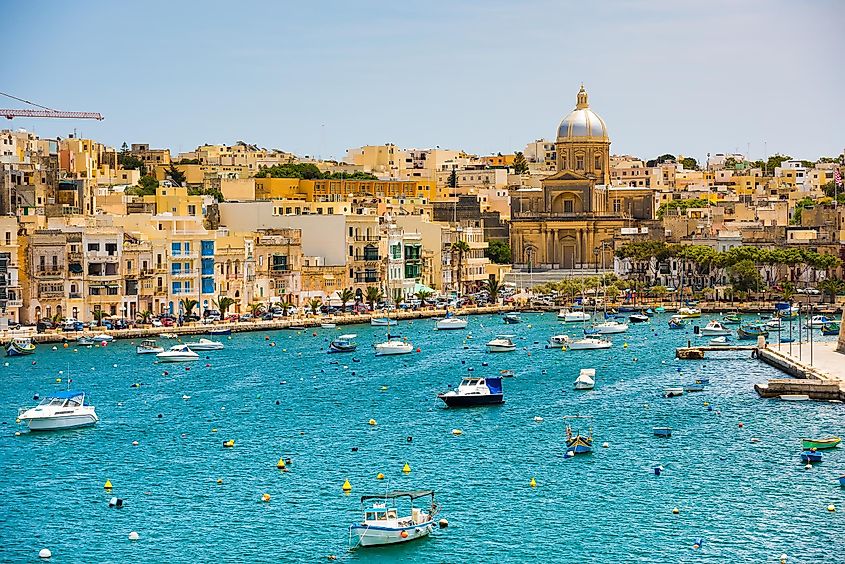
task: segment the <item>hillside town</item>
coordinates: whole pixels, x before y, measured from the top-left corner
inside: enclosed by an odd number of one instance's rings
[[[0,131],[0,308],[3,325],[111,319],[146,323],[158,317],[245,316],[280,307],[293,312],[333,305],[417,303],[434,296],[460,296],[479,291],[492,280],[524,290],[602,273],[637,282],[640,288],[707,290],[717,297],[774,287],[787,292],[845,294],[841,264],[845,254],[845,194],[840,177],[843,155],[772,155],[757,161],[744,154],[714,152],[701,161],[681,153],[649,156],[613,155],[609,128],[592,108],[582,85],[551,139],[536,139],[517,150],[478,156],[456,149],[401,148],[390,143],[350,148],[341,162],[238,142],[204,146],[179,154],[138,141],[115,147],[73,135],[51,140],[18,128]]]

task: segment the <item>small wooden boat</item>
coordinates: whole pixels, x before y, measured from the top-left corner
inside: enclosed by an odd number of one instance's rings
[[[840,325],[835,322],[831,322],[821,326],[820,330],[821,330],[822,335],[830,336],[831,335],[838,335],[840,331]]]
[[[814,449],[809,450],[801,452],[801,460],[804,462],[822,462],[822,453],[818,452]]]
[[[354,341],[357,335],[355,334],[345,334],[339,336],[331,341],[329,345],[329,353],[340,353],[353,352],[357,349],[357,345]]]
[[[675,397],[682,396],[684,392],[684,387],[669,387],[664,389],[664,394],[663,392],[664,397],[669,398]]]
[[[686,326],[686,321],[682,318],[673,316],[673,317],[669,319],[668,324],[669,329],[680,329]]]
[[[760,336],[768,336],[769,332],[762,327],[754,325],[748,325],[744,326],[740,326],[737,330],[738,339],[743,340],[753,340]]]
[[[653,432],[654,436],[661,437],[671,437],[672,433],[672,427],[653,427]]]
[[[592,427],[590,426],[587,434],[581,434],[580,431],[573,433],[571,425],[569,421],[573,419],[592,419],[592,417],[586,416],[567,416],[563,418],[567,421],[566,430],[566,440],[567,452],[571,452],[576,455],[581,454],[586,454],[592,452],[592,443],[593,439],[592,432]]]
[[[722,316],[722,325],[737,325],[741,324],[742,320],[741,315],[734,313],[730,314]]]
[[[232,334],[232,330],[229,328],[225,328],[227,329],[209,329],[206,334],[213,335],[223,335],[227,336]]]
[[[834,448],[841,442],[842,438],[835,436],[819,439],[814,439],[802,438],[802,445],[805,450],[809,450],[814,449],[821,450]]]
[[[810,400],[809,395],[803,394],[783,394],[779,396],[781,400],[788,401],[806,401]]]
[[[35,352],[36,348],[36,345],[32,343],[32,340],[28,338],[16,338],[11,340],[7,348],[7,356],[16,356],[29,355]]]

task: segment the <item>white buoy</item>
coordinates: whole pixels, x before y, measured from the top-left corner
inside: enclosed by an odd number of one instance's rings
[[[813,468],[811,463],[807,463],[805,467],[806,470],[811,470]]]
[[[604,442],[603,444],[602,442],[602,447],[605,448],[609,448],[609,444],[608,442]]]
[[[50,550],[46,548],[44,548],[39,551],[38,557],[44,559],[48,559],[52,557],[52,554]]]
[[[136,541],[140,539],[139,534],[135,531],[131,531],[128,536],[129,540],[134,541]]]
[[[534,419],[535,422],[542,422],[544,421],[543,417],[539,416],[535,416]]]
[[[786,562],[788,558],[787,553],[786,555],[785,553],[780,555],[780,563],[782,564],[786,564]]]

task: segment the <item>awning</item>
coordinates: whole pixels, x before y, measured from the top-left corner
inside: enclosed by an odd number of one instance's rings
[[[427,292],[435,293],[435,291],[431,288],[425,285],[420,283],[416,283],[413,288],[413,293],[415,294],[422,291]]]

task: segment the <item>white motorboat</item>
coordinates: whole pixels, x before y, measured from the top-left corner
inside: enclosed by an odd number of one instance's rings
[[[462,319],[453,315],[450,311],[443,319],[436,321],[435,326],[438,330],[466,329],[468,323],[466,319]]]
[[[626,332],[629,328],[628,324],[619,322],[614,320],[610,320],[594,325],[593,329],[596,334],[604,335],[605,334],[616,334]]]
[[[581,369],[579,375],[575,380],[574,387],[577,390],[589,390],[594,388],[595,382],[595,369],[588,368],[590,369]]]
[[[398,355],[412,353],[414,349],[412,344],[397,337],[391,337],[389,336],[387,341],[380,343],[374,345],[376,356],[381,356]]]
[[[560,348],[568,345],[571,341],[570,337],[565,334],[560,334],[549,337],[548,342],[547,348]]]
[[[168,333],[164,332],[166,333],[161,333],[160,332],[159,337],[165,339],[179,339],[179,335],[175,333]]]
[[[323,328],[335,328],[337,327],[336,323],[326,322],[322,322],[324,323],[320,323],[320,327]]]
[[[558,319],[563,321],[567,323],[582,322],[586,322],[591,319],[591,315],[583,311],[573,311],[565,309],[558,312]]]
[[[27,424],[30,430],[39,431],[68,429],[95,425],[99,420],[95,412],[95,408],[86,402],[86,393],[82,391],[65,391],[50,395],[40,402],[37,407],[19,410],[18,420]]]
[[[669,387],[664,389],[664,397],[669,398],[680,396],[682,396],[684,392],[684,387]]]
[[[191,350],[196,351],[202,351],[221,350],[225,348],[224,344],[222,342],[201,338],[198,342],[193,342],[185,343]]]
[[[373,317],[370,321],[371,326],[393,326],[397,325],[397,321],[389,318],[390,317]]]
[[[481,378],[470,376],[464,377],[456,390],[452,389],[444,393],[438,394],[438,398],[445,402],[448,407],[466,407],[499,404],[504,403],[502,381],[501,376]]]
[[[199,355],[188,347],[188,345],[180,344],[172,347],[168,350],[157,354],[156,357],[161,362],[178,362],[195,361],[199,359]]]
[[[515,335],[499,335],[486,344],[487,350],[492,353],[501,352],[512,352],[516,350],[516,345],[512,340]]]
[[[612,347],[612,342],[608,340],[604,339],[599,336],[585,336],[584,338],[574,341],[569,345],[569,349],[574,350],[589,350],[608,349]]]
[[[114,339],[114,337],[106,333],[101,333],[92,337],[92,339],[96,342],[112,342]]]
[[[645,323],[650,321],[650,316],[640,313],[636,313],[629,316],[629,320],[633,323]]]
[[[719,336],[715,337],[709,341],[709,346],[729,346],[730,344],[728,341],[726,336]]]
[[[142,341],[140,345],[136,346],[136,354],[156,354],[164,352],[164,348],[158,345],[155,340],[150,339]]]
[[[806,401],[810,400],[810,396],[805,394],[783,394],[778,397],[782,400],[787,401]]]
[[[732,334],[732,331],[724,326],[722,323],[716,320],[710,320],[705,327],[700,328],[700,334],[703,336],[727,336]]]
[[[363,520],[349,527],[350,535],[357,537],[357,546],[366,547],[402,543],[425,537],[435,529],[434,517],[437,511],[433,490],[418,490],[416,491],[397,491],[379,495],[366,495],[361,497]],[[410,499],[410,514],[400,515],[395,503],[397,499]],[[431,506],[425,510],[414,506],[414,500],[430,496]],[[368,501],[370,506],[364,506]]]
[[[765,323],[765,326],[768,331],[778,332],[783,330],[783,325],[780,318],[771,319]]]
[[[677,314],[680,317],[684,319],[691,318],[699,318],[701,315],[701,310],[696,308],[690,307],[682,307],[678,309]]]
[[[807,322],[806,326],[809,328],[819,328],[826,324],[836,321],[823,315],[815,315]]]

